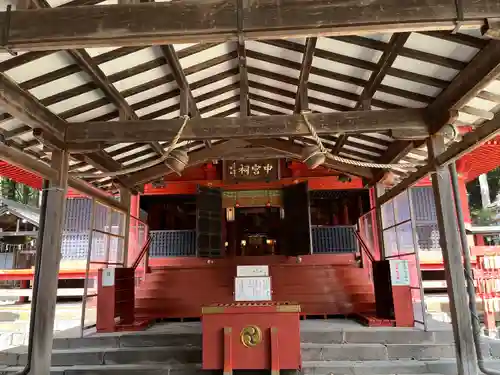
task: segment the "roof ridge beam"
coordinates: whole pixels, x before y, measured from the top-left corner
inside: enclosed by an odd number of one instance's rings
[[[240,138],[253,138],[308,135],[309,131],[301,115],[294,115],[239,118],[196,118],[190,119],[180,140],[202,140]],[[384,131],[388,129],[397,130],[410,130],[424,139],[428,134],[428,127],[425,117],[425,111],[421,109],[402,109],[398,110],[362,111],[324,113],[314,113],[307,116],[319,134],[328,134],[340,132],[355,133]],[[80,143],[102,141],[115,143],[128,142],[146,142],[151,140],[166,141],[172,140],[182,123],[182,119],[158,120],[95,122],[70,123],[66,135],[66,142],[71,143]]]
[[[7,47],[18,50],[69,49],[102,46],[167,44],[178,43],[191,43],[195,41],[219,41],[236,40],[241,32],[250,39],[275,37],[276,38],[365,33],[413,31],[419,31],[435,29],[452,30],[456,27],[457,16],[456,7],[452,1],[424,0],[415,0],[411,2],[399,2],[395,8],[393,0],[369,1],[352,6],[351,2],[324,1],[320,3],[302,0],[284,2],[276,1],[258,1],[244,7],[235,0],[214,2],[208,1],[193,2],[188,6],[181,2],[146,3],[80,7],[67,7],[31,10],[13,10],[8,17],[7,12],[0,12],[0,30],[9,24]],[[483,26],[486,18],[500,18],[500,2],[468,1],[464,9],[464,18],[461,23],[462,27]],[[240,30],[235,15],[239,8],[245,22]]]

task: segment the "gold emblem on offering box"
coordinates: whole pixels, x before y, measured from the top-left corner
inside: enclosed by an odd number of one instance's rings
[[[257,326],[253,325],[251,325],[242,329],[240,336],[242,344],[246,347],[254,347],[258,345],[262,342],[262,333],[261,329]]]

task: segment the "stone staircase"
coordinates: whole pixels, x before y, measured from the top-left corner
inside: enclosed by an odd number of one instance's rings
[[[304,321],[302,325],[302,337],[303,375],[349,375],[456,374],[456,368],[453,359],[455,355],[452,334],[449,330],[426,332],[409,329],[387,328],[365,328],[351,324],[346,328],[338,328],[338,324],[334,324],[327,321]],[[52,360],[53,368],[51,374],[66,375],[161,375],[188,375],[201,373],[201,336],[199,323],[175,323],[153,327],[150,331],[138,333],[127,333],[95,336],[85,338],[55,339]],[[21,347],[0,354],[0,374],[10,374],[20,369],[26,362],[25,348]],[[488,367],[500,369],[500,341],[484,340],[484,351],[489,358]]]

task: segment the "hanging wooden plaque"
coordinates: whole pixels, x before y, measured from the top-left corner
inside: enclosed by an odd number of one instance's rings
[[[246,161],[230,160],[224,160],[224,179],[226,182],[233,183],[255,181],[273,181],[279,179],[279,159],[265,159],[261,160],[250,160]]]

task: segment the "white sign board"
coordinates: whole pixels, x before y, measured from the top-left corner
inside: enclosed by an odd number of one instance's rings
[[[393,286],[410,286],[410,277],[408,261],[406,260],[390,260],[390,265],[391,281]]]
[[[237,277],[265,277],[269,276],[269,266],[265,265],[259,265],[257,266],[237,266]]]
[[[239,302],[248,301],[271,301],[271,282],[270,277],[235,277],[235,301]]]
[[[110,286],[114,286],[115,284],[115,269],[113,268],[102,269],[102,286],[105,287]]]

